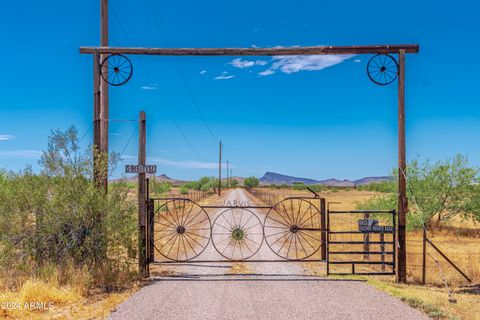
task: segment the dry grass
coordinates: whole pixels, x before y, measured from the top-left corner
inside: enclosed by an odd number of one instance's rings
[[[123,301],[136,290],[135,287],[122,292],[112,293],[102,293],[94,292],[89,294],[85,294],[85,290],[83,286],[79,285],[71,286],[60,286],[57,281],[51,280],[45,281],[32,279],[25,282],[19,291],[7,291],[0,294],[0,302],[3,306],[0,310],[0,317],[7,319],[103,319],[113,311],[117,305]]]
[[[446,288],[432,287],[427,287],[415,285],[401,285],[375,279],[369,279],[368,282],[379,289],[388,293],[400,299],[413,307],[421,310],[431,317],[439,319],[452,319],[475,320],[480,319],[480,312],[478,308],[480,301],[479,289],[473,290],[466,288],[457,288],[453,293],[453,297],[456,301],[456,303],[449,302],[448,296],[448,291]]]

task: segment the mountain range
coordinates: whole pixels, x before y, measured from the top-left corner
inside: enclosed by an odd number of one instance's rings
[[[324,180],[318,180],[307,178],[295,177],[273,172],[267,172],[259,179],[261,184],[275,184],[279,185],[284,184],[290,185],[296,182],[303,183],[307,185],[311,185],[316,184],[330,186],[344,186],[344,187],[364,185],[377,182],[394,180],[393,176],[364,177],[365,178],[354,180],[350,180],[346,179],[342,180],[332,178]]]
[[[364,185],[377,182],[394,180],[393,176],[387,176],[367,177],[355,180],[350,180],[346,179],[342,180],[332,178],[324,180],[317,180],[309,178],[296,177],[273,172],[266,172],[259,180],[261,185],[267,185],[274,184],[279,185],[284,184],[291,185],[296,182],[300,182],[309,185],[318,184],[328,186],[335,186],[350,187]],[[160,182],[169,182],[175,186],[181,185],[189,181],[171,178],[165,174],[161,174],[159,175],[148,175],[150,179],[154,179]],[[244,177],[234,176],[233,179],[239,180],[240,185],[243,185]],[[127,181],[137,181],[137,175],[127,177]],[[224,177],[222,181],[226,180]]]

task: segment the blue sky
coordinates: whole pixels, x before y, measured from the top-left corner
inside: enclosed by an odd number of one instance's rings
[[[383,88],[370,82],[365,71],[369,55],[350,57],[283,58],[253,57],[181,57],[133,57],[134,75],[126,85],[110,89],[110,119],[136,119],[140,110],[147,112],[148,150],[149,163],[158,164],[158,172],[182,179],[194,179],[204,175],[215,175],[218,156],[218,137],[224,142],[224,159],[230,161],[235,175],[261,176],[266,170],[320,179],[333,177],[354,179],[366,176],[389,174],[396,163],[396,127],[397,105],[396,82]],[[420,43],[420,54],[407,56],[406,89],[408,159],[418,156],[434,160],[447,158],[459,153],[467,155],[473,164],[480,165],[480,64],[477,57],[480,47],[478,39],[480,5],[474,1],[297,1],[293,4],[289,1],[207,1],[110,0],[110,46],[193,47],[270,47],[274,46]],[[0,167],[19,171],[29,162],[38,170],[37,160],[51,129],[64,129],[73,123],[84,138],[81,142],[86,148],[92,139],[92,57],[78,53],[79,46],[99,45],[99,1],[29,1],[5,1],[0,14],[2,72],[0,78]],[[136,126],[134,122],[112,122],[110,128],[110,150],[124,153],[125,163],[133,163],[137,148],[136,136],[127,144]],[[167,107],[190,143],[186,141],[170,117]],[[215,137],[208,130],[195,106],[195,102]],[[163,23],[168,39],[159,27]],[[142,63],[151,75],[146,76]]]

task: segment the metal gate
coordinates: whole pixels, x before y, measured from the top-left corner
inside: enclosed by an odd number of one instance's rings
[[[149,262],[184,262],[188,261],[207,262],[250,261],[258,262],[289,261],[325,261],[327,252],[326,235],[327,228],[325,199],[316,196],[312,197],[288,197],[271,206],[257,206],[241,203],[230,205],[201,205],[187,198],[148,198],[148,251]],[[267,246],[270,253],[268,258],[257,259],[256,256],[259,251],[265,252]],[[213,247],[215,255],[210,254],[205,258],[205,250],[212,252]]]
[[[371,211],[360,210],[352,211],[335,211],[327,210],[327,239],[328,243],[326,256],[327,262],[327,275],[333,274],[340,275],[354,274],[367,275],[395,275],[395,248],[396,210],[386,211],[381,210]]]

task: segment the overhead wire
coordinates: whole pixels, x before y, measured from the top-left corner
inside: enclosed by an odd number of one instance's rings
[[[125,144],[121,150],[119,157],[119,159],[122,159],[122,157],[131,141],[138,129],[138,122],[137,124],[132,131],[132,132],[127,140]],[[109,176],[113,175],[117,167],[118,162],[117,162],[110,171]]]
[[[203,158],[196,149],[186,135],[173,115],[173,113],[165,102],[163,98],[157,90],[154,91],[158,95],[160,103],[164,108],[177,129],[183,138],[187,143],[193,152],[200,160],[204,161]],[[119,25],[122,32],[127,40],[132,47],[133,43],[121,21],[114,7],[110,3],[110,7],[112,12],[115,19]],[[155,82],[145,66],[144,65],[142,60],[138,58],[141,68],[150,82],[151,84],[155,83]]]
[[[194,95],[187,77],[181,65],[177,56],[173,57],[175,64],[176,68],[180,75],[186,90],[192,103],[201,119],[204,125],[207,129],[212,137],[216,141],[220,141],[217,137],[213,132],[213,131],[208,124],[201,110],[197,100]],[[151,9],[156,23],[167,43],[168,46],[173,47],[173,43],[168,33],[164,22],[160,14],[160,10],[157,5],[156,1],[152,0],[146,0]]]

